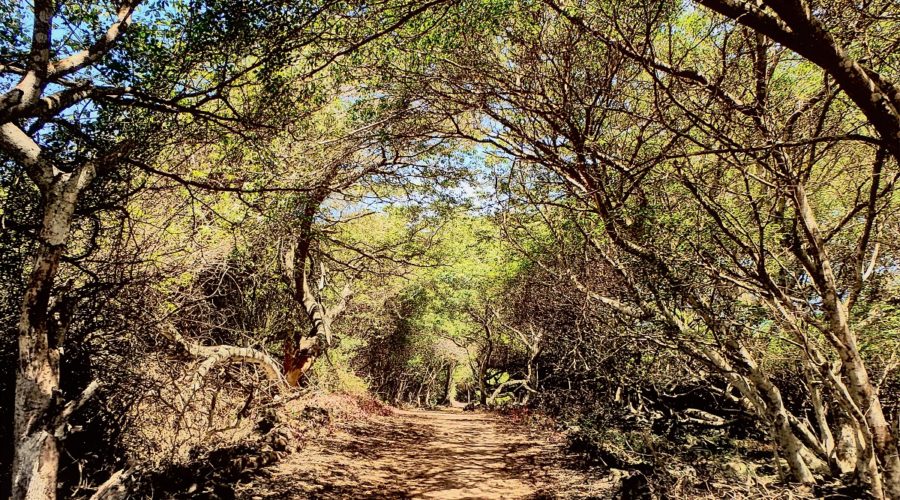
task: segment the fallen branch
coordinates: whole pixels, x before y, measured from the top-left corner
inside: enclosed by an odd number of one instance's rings
[[[258,350],[224,345],[203,348],[201,352],[206,355],[206,359],[201,363],[194,376],[194,380],[191,386],[192,390],[197,390],[202,384],[202,380],[213,367],[221,363],[246,363],[255,364],[261,367],[268,378],[274,382],[280,387],[285,383],[279,365],[268,355]]]
[[[99,486],[89,500],[117,500],[127,498],[127,490],[124,484],[131,476],[134,470],[135,469],[123,469],[116,472],[106,481]]]
[[[194,357],[203,359],[193,377],[190,389],[191,395],[202,386],[203,380],[212,368],[223,363],[231,364],[248,363],[258,365],[270,380],[274,383],[279,390],[283,390],[286,386],[286,382],[281,372],[281,367],[267,354],[256,349],[226,345],[206,346],[187,341],[171,324],[162,330],[163,335]]]
[[[55,433],[56,438],[62,438],[65,433],[65,428],[71,415],[85,404],[95,393],[100,386],[100,384],[97,380],[93,380],[82,392],[79,398],[68,402],[59,414],[56,420]]]
[[[683,422],[691,423],[713,427],[722,427],[730,423],[730,421],[716,415],[694,408],[690,408],[683,411],[684,415],[678,419]]]
[[[523,387],[530,392],[536,392],[528,384],[527,380],[516,379],[518,380],[509,380],[500,384],[495,390],[492,394],[488,401],[488,404],[493,404],[496,398],[500,396],[504,388],[513,385],[519,385]]]

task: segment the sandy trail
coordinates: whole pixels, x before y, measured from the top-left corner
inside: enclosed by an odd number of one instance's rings
[[[443,410],[439,411],[396,411],[395,415],[334,432],[318,443],[307,446],[291,456],[269,473],[266,479],[258,478],[246,496],[260,498],[290,498],[353,499],[376,498],[471,499],[521,499],[557,498],[557,492],[566,490],[565,499],[577,492],[592,496],[600,492],[582,491],[589,482],[580,473],[562,468],[559,445],[552,443],[550,434],[530,432],[523,428],[501,423],[495,415]]]

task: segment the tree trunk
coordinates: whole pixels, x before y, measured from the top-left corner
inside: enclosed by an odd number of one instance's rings
[[[453,373],[456,366],[452,363],[448,363],[446,366],[446,381],[444,387],[444,394],[441,403],[452,407],[456,401],[456,388],[453,382]]]
[[[314,264],[309,252],[311,233],[311,229],[306,225],[302,236],[288,248],[283,257],[286,276],[294,285],[294,297],[302,306],[311,327],[307,335],[301,337],[294,333],[289,334],[284,343],[284,363],[283,368],[286,380],[289,386],[299,385],[307,371],[311,368],[316,360],[332,342],[331,323],[345,308],[352,291],[349,284],[343,289],[338,303],[326,308],[320,297],[316,296],[310,284],[310,274],[307,263],[311,266]],[[322,275],[318,287],[320,294],[323,288],[325,268],[321,266]],[[314,212],[308,210],[306,215],[310,221]],[[300,270],[296,270],[299,264]]]
[[[739,344],[732,342],[728,346],[746,371],[748,372],[747,376],[740,375],[725,358],[712,349],[703,347],[699,352],[712,366],[725,375],[731,384],[746,398],[751,402],[759,417],[769,424],[771,437],[781,456],[787,461],[793,479],[802,483],[816,483],[804,456],[805,447],[793,432],[790,423],[790,415],[784,405],[779,391],[759,369],[755,361],[747,350]]]
[[[94,170],[93,165],[85,165],[72,174],[60,174],[48,188],[42,191],[44,210],[38,248],[33,267],[22,301],[18,326],[19,363],[16,378],[14,413],[14,451],[12,481],[12,499],[53,499],[56,495],[56,482],[59,458],[58,439],[56,435],[59,402],[59,357],[62,338],[51,338],[49,305],[52,288],[69,235],[77,197],[80,192],[93,178]]]
[[[819,364],[820,370],[824,380],[828,383],[835,400],[843,411],[846,418],[845,424],[853,431],[843,435],[842,440],[844,440],[843,449],[835,453],[842,453],[848,458],[854,459],[857,476],[865,483],[869,485],[872,496],[879,499],[885,497],[882,474],[876,460],[872,434],[866,423],[866,419],[847,387],[838,375],[839,368],[831,369],[821,355],[815,350],[811,348],[810,353],[814,356],[813,361]],[[851,454],[850,446],[854,449]]]
[[[300,338],[296,345],[292,338],[286,339],[284,350],[284,361],[283,368],[287,385],[291,387],[299,386],[304,376],[313,365],[321,353],[321,346],[318,338],[313,330],[310,335]]]
[[[479,364],[478,378],[479,390],[479,401],[482,407],[487,406],[487,385],[486,380],[487,372],[487,368],[493,349],[493,344],[491,340],[489,340],[487,350]]]
[[[809,359],[804,359],[803,364],[803,370],[807,383],[808,390],[810,395],[810,401],[819,432],[820,440],[827,456],[829,457],[829,465],[834,469],[835,464],[832,460],[835,445],[834,438],[827,419],[828,409],[824,400],[822,392],[822,382],[815,379],[815,371],[811,368]],[[841,474],[848,471],[840,471]]]
[[[849,314],[839,292],[836,278],[814,213],[802,184],[794,187],[793,197],[809,246],[808,252],[812,260],[802,254],[803,248],[794,248],[822,295],[822,303],[833,337],[831,341],[842,362],[842,369],[852,398],[862,412],[871,434],[875,453],[885,471],[884,492],[888,498],[900,499],[900,458],[895,437],[884,415],[880,400],[869,378],[865,363],[859,352],[857,339],[849,323]]]
[[[479,401],[482,407],[487,406],[487,391],[485,378],[486,372],[485,365],[483,362],[479,370],[478,382],[479,384]]]
[[[795,434],[790,423],[790,414],[785,406],[779,390],[759,367],[745,347],[737,345],[729,346],[736,349],[740,359],[749,371],[748,376],[766,403],[769,419],[773,428],[773,436],[784,453],[784,458],[787,460],[793,476],[798,482],[812,484],[815,480],[804,456],[805,447],[802,442]]]
[[[479,401],[482,407],[487,406],[487,388],[486,380],[487,368],[493,353],[493,340],[492,331],[490,323],[490,317],[486,314],[482,325],[485,331],[486,337],[486,347],[479,364],[478,382],[479,384]]]

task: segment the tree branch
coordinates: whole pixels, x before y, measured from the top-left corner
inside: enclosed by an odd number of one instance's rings
[[[100,60],[115,44],[131,23],[133,14],[140,0],[125,0],[118,9],[116,22],[111,25],[105,33],[88,48],[65,58],[51,65],[49,73],[50,77],[61,77],[75,72]]]

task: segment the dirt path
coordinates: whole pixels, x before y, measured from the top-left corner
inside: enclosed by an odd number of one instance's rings
[[[553,443],[551,434],[531,432],[519,426],[505,425],[494,415],[445,410],[441,411],[396,411],[395,415],[337,430],[318,443],[307,446],[268,472],[268,478],[259,478],[243,492],[248,498],[353,498],[499,499],[597,497],[601,492],[590,485],[595,484],[580,472],[564,468],[559,444]]]

